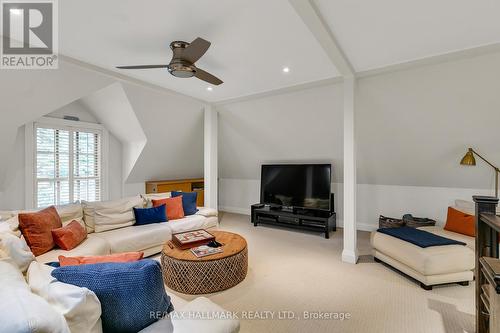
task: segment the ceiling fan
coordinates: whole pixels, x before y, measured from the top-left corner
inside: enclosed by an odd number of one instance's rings
[[[210,42],[198,37],[193,42],[189,43],[182,41],[174,41],[169,45],[173,52],[173,57],[169,64],[163,65],[147,65],[125,66],[117,66],[118,69],[144,69],[167,68],[171,75],[182,78],[196,77],[214,85],[219,85],[223,83],[223,81],[211,74],[195,66],[195,62],[199,60],[207,51],[211,44]]]

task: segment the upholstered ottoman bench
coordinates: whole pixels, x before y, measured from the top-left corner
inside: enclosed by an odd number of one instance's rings
[[[468,285],[469,281],[473,281],[473,272],[475,261],[475,255],[473,250],[467,246],[459,245],[432,246],[423,248],[398,238],[375,231],[371,235],[371,241],[374,257],[376,261],[383,262],[387,264],[420,282],[421,287],[426,290],[431,290],[434,285],[453,283],[458,283],[462,285]]]

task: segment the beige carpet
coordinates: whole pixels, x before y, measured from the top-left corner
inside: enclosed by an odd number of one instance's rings
[[[331,238],[327,240],[319,234],[264,226],[253,227],[248,216],[226,213],[221,216],[220,229],[239,233],[247,239],[249,250],[249,270],[246,279],[238,285],[222,292],[206,296],[228,310],[237,312],[240,316],[253,314],[259,310],[262,318],[273,313],[275,319],[241,319],[241,332],[357,332],[453,333],[474,332],[474,295],[473,284],[467,287],[455,285],[436,287],[431,291],[423,291],[417,283],[381,264],[375,263],[370,255],[369,233],[359,232],[360,263],[355,265],[341,263],[342,237],[341,229],[331,234]],[[347,320],[307,320],[302,317],[304,311],[315,311],[339,313],[349,313],[352,317]],[[295,315],[295,319],[287,320],[277,318],[280,311],[289,311]],[[190,300],[195,297],[176,293],[181,298]]]

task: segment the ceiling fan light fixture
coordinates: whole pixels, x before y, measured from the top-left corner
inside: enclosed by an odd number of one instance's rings
[[[196,68],[193,66],[189,66],[179,63],[173,63],[168,67],[168,71],[174,76],[181,78],[188,78],[193,77],[196,73]]]

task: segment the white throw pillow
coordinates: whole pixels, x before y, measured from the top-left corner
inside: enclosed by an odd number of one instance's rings
[[[133,225],[135,222],[135,217],[133,211],[134,207],[142,208],[144,205],[143,199],[139,196],[137,196],[110,201],[96,202],[83,202],[85,218],[85,224],[96,232],[101,232]]]
[[[0,233],[0,258],[3,260],[8,260],[14,264],[21,272],[25,273],[29,266],[35,259],[35,257],[31,251],[23,237],[20,238],[13,234],[4,232],[5,233]]]
[[[6,221],[8,219],[12,218],[17,213],[14,211],[0,211],[0,221]]]
[[[218,216],[218,212],[216,209],[205,207],[198,207],[198,212],[196,212],[196,215],[199,215],[207,217],[216,217]]]
[[[0,261],[0,293],[1,297],[0,306],[0,328],[2,332],[25,332],[56,333],[70,333],[70,330],[63,316],[59,313],[42,298],[32,293],[21,272],[15,266],[8,262],[4,261]]]
[[[231,318],[231,312],[225,310],[205,297],[198,297],[183,307],[178,311],[174,311],[170,316],[175,333],[190,333],[194,332],[215,333],[235,333],[239,331],[240,325],[238,320]],[[228,318],[226,319],[215,319],[217,318]],[[199,318],[202,313],[203,317]],[[206,319],[210,317],[210,321]]]
[[[152,204],[152,200],[159,200],[169,198],[171,197],[171,192],[165,192],[163,193],[157,193],[141,194],[141,197],[144,199],[145,203],[145,207],[149,208],[153,206]]]
[[[4,223],[9,226],[10,232],[14,234],[19,237],[21,236],[21,232],[19,228],[19,225],[18,216],[16,213],[16,215],[3,222],[1,222],[2,224]]]
[[[44,264],[34,261],[29,267],[27,275],[28,284],[32,292],[40,296],[48,302],[55,310],[63,315],[71,331],[81,333],[102,333],[101,312],[101,305],[96,295],[88,289],[60,282],[50,275],[54,268]]]
[[[471,201],[457,199],[456,201],[455,199],[455,207],[452,207],[458,210],[467,214],[474,215],[475,215],[475,203]],[[498,206],[497,209],[497,214],[500,215],[500,206]]]

